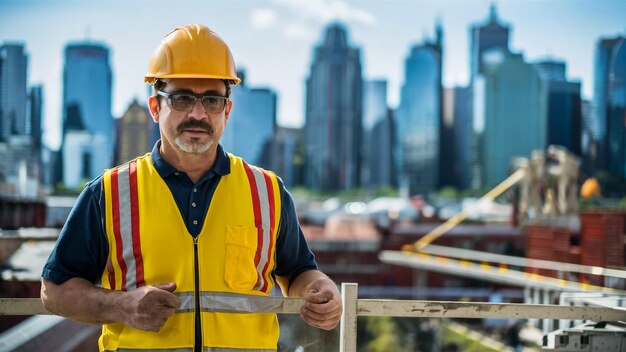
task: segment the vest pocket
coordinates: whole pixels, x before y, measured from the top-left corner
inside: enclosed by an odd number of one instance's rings
[[[258,229],[255,227],[233,226],[226,226],[226,232],[225,267],[224,278],[228,287],[237,291],[248,291],[253,290],[257,280],[258,275],[254,260],[257,248]]]

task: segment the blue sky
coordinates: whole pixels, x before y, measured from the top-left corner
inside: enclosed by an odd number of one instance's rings
[[[320,42],[325,24],[339,19],[347,25],[350,44],[360,47],[365,79],[388,79],[388,103],[393,107],[397,106],[405,59],[412,46],[434,36],[435,20],[440,17],[444,32],[444,86],[465,85],[468,80],[468,26],[486,21],[490,0],[441,1],[412,0],[315,0],[173,1],[113,0],[105,1],[83,0],[0,0],[0,41],[24,41],[29,58],[29,83],[44,83],[45,103],[45,141],[53,148],[58,148],[61,110],[63,49],[68,42],[88,39],[110,45],[114,81],[112,114],[120,117],[134,98],[144,100],[148,94],[143,78],[152,49],[167,32],[178,25],[190,23],[205,23],[223,37],[229,44],[239,67],[245,68],[248,85],[274,88],[279,94],[278,120],[281,125],[298,126],[303,124],[304,83],[309,71],[314,46]],[[502,0],[496,2],[499,17],[512,28],[510,45],[513,51],[520,52],[530,61],[551,57],[567,62],[569,79],[582,81],[584,98],[592,98],[592,70],[594,45],[599,38],[626,34],[626,0]]]

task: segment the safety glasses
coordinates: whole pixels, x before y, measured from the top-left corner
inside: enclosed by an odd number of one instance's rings
[[[221,96],[193,94],[189,93],[177,93],[171,94],[159,90],[156,94],[167,98],[171,106],[175,109],[181,111],[191,111],[194,107],[198,99],[201,99],[204,108],[206,112],[215,114],[223,112],[227,103],[229,98]]]

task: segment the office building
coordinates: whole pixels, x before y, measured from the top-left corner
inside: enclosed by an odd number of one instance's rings
[[[596,170],[607,170],[613,175],[622,179],[626,178],[626,127],[624,121],[624,117],[626,113],[626,38],[620,36],[613,38],[604,38],[599,40],[596,47],[594,62],[594,93],[592,103],[591,117],[593,141],[592,142],[596,148],[593,163]]]
[[[0,142],[8,142],[10,135],[25,135],[30,134],[30,121],[27,115],[27,57],[22,43],[5,43],[0,46]]]
[[[580,82],[571,82],[566,79],[566,66],[565,62],[550,60],[544,60],[535,64],[540,77],[545,81],[547,88],[547,145],[559,145],[564,147],[576,155],[581,156],[582,152],[581,144],[582,128],[581,87]]]
[[[147,107],[140,104],[135,98],[131,103],[122,117],[116,121],[116,130],[115,165],[119,165],[151,151],[153,146],[151,133],[153,128],[154,123]]]
[[[410,195],[421,194],[427,195],[439,189],[441,125],[442,121],[442,61],[441,32],[438,27],[436,41],[413,46],[405,62],[404,82],[401,88],[400,102],[397,110],[396,129],[396,171],[400,187],[408,190]]]
[[[487,50],[495,48],[504,48],[508,50],[508,46],[510,27],[500,21],[497,14],[495,5],[491,3],[489,17],[484,23],[474,25],[470,27],[470,74],[471,82],[478,75],[483,73],[484,68],[483,55]]]
[[[112,79],[111,67],[109,60],[109,50],[105,45],[89,42],[68,44],[65,49],[65,62],[63,76],[63,100],[64,122],[62,140],[62,181],[68,189],[80,187],[81,183],[97,176],[105,169],[113,166],[114,136],[114,124],[111,113]]]
[[[243,72],[238,72],[239,77],[243,80],[239,85],[232,87],[231,99],[234,103],[230,116],[222,137],[221,142],[225,150],[241,157],[248,162],[266,168],[270,167],[265,162],[264,155],[268,153],[269,144],[274,136],[276,128],[277,96],[275,92],[268,88],[252,88],[248,86]]]
[[[521,54],[515,54],[503,49],[493,49],[485,53],[485,61],[484,72],[475,79],[474,84],[473,124],[478,153],[478,165],[480,171],[472,181],[475,188],[492,188],[505,179],[511,171],[511,160],[515,157],[528,157],[533,150],[547,148],[547,86],[540,76],[535,66],[525,62]]]
[[[333,191],[353,189],[359,187],[361,166],[360,161],[360,154],[362,135],[362,98],[363,90],[361,61],[359,49],[350,45],[346,28],[338,22],[327,26],[322,43],[315,48],[309,75],[306,81],[305,142],[306,167],[305,178],[305,185],[312,189],[322,191]]]
[[[387,80],[370,80],[364,82],[363,103],[363,140],[361,156],[362,156],[361,182],[361,186],[366,188],[375,189],[383,187],[391,187],[393,184],[392,176],[393,162],[392,156],[393,126],[392,118],[387,103]]]

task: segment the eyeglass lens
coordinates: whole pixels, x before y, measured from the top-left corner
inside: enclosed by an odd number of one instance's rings
[[[182,94],[171,94],[171,100],[172,106],[176,109],[186,111],[192,110],[198,98],[194,95]],[[206,111],[212,113],[219,113],[224,110],[227,98],[223,97],[213,96],[202,96],[202,103]]]

